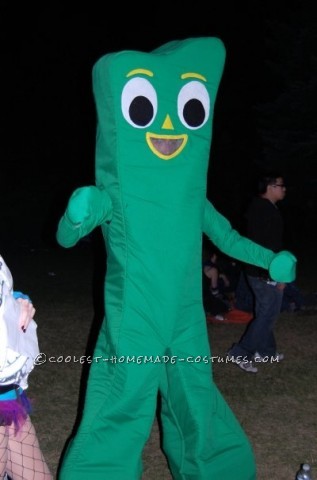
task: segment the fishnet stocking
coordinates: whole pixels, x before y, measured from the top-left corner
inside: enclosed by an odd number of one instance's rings
[[[0,479],[2,480],[6,473],[14,480],[52,480],[52,477],[40,448],[34,427],[28,416],[25,422],[16,435],[15,433],[14,426],[5,427],[3,426],[0,427]]]

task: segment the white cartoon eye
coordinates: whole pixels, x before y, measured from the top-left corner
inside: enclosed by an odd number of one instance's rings
[[[178,97],[178,114],[181,121],[188,128],[193,130],[201,127],[208,121],[210,110],[210,100],[208,92],[204,84],[198,81],[191,81],[184,86],[180,91]]]
[[[157,95],[155,89],[149,81],[141,77],[135,77],[127,82],[123,89],[121,97],[121,106],[123,115],[128,123],[137,128],[144,128],[149,126],[153,122],[157,112]]]

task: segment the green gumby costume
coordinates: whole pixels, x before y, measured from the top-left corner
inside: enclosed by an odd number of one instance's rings
[[[72,195],[58,227],[57,238],[62,247],[70,247],[96,227],[101,226],[107,251],[107,271],[105,281],[105,315],[95,350],[88,381],[85,404],[81,423],[64,456],[60,474],[60,480],[136,480],[142,477],[142,451],[150,434],[156,411],[157,395],[161,395],[161,417],[163,428],[163,446],[174,479],[179,480],[251,480],[255,479],[255,463],[252,448],[238,421],[212,381],[211,354],[202,302],[202,277],[201,256],[203,231],[226,254],[241,260],[271,269],[274,280],[287,281],[294,279],[296,260],[287,250],[276,254],[240,236],[205,197],[214,105],[225,59],[225,49],[220,39],[207,37],[171,42],[149,53],[128,51],[109,54],[98,60],[93,70],[93,86],[97,112],[96,165],[96,185],[79,188]]]

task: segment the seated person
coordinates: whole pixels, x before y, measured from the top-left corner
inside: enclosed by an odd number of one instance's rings
[[[204,273],[210,280],[210,290],[213,296],[218,296],[223,297],[230,289],[231,284],[227,274],[222,270],[218,264],[218,255],[214,250],[210,254],[208,259],[204,262],[203,269]]]
[[[206,313],[214,316],[218,315],[221,316],[229,310],[229,305],[224,294],[226,289],[231,285],[226,275],[220,271],[217,265],[217,253],[213,251],[209,253],[203,264],[203,299]]]

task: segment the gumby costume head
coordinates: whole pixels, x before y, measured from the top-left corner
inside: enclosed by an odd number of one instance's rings
[[[94,67],[93,78],[99,125],[97,141],[96,173],[98,185],[109,186],[109,170],[114,172],[117,183],[131,186],[132,190],[138,189],[139,196],[152,197],[155,202],[165,201],[166,195],[172,195],[179,199],[179,189],[184,190],[184,185],[205,190],[211,138],[213,111],[218,87],[224,64],[225,52],[222,42],[214,38],[197,39],[169,43],[149,54],[140,52],[127,51],[102,57]]]
[[[202,236],[205,232],[219,249],[236,258],[267,268],[274,262],[274,272],[277,276],[293,276],[279,267],[278,255],[240,236],[206,198],[207,170],[211,143],[214,106],[225,59],[225,48],[218,38],[194,38],[169,43],[149,53],[126,51],[106,55],[97,62],[93,70],[93,84],[97,113],[96,162],[96,185],[78,188],[71,196],[66,211],[59,224],[57,238],[61,246],[70,247],[96,227],[101,226],[107,251],[107,270],[105,282],[105,316],[95,350],[90,372],[84,411],[80,426],[67,451],[61,469],[61,480],[83,480],[87,478],[119,480],[137,480],[142,476],[142,451],[150,434],[156,410],[157,394],[161,397],[161,417],[163,428],[163,446],[174,479],[221,479],[250,480],[255,478],[254,456],[249,442],[234,415],[213,382],[211,366],[212,361],[202,301]],[[295,261],[288,252],[283,252],[289,261],[291,271]]]

